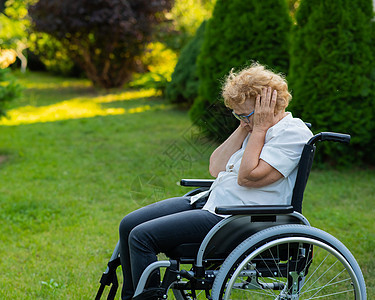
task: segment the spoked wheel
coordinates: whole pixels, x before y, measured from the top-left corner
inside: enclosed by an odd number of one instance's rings
[[[231,253],[223,264],[215,280],[212,291],[213,299],[272,299],[276,300],[297,299],[320,299],[337,300],[349,299],[366,300],[366,291],[364,279],[360,269],[354,258],[347,248],[335,238],[327,233],[318,229],[302,225],[283,225],[266,229],[256,234],[243,242]]]

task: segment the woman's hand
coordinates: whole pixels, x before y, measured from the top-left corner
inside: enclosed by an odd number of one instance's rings
[[[269,128],[276,124],[280,120],[275,114],[275,110],[277,95],[277,91],[275,90],[272,91],[271,87],[263,88],[261,94],[256,97],[255,110],[254,115],[253,132],[256,131],[266,132]]]
[[[264,144],[267,130],[281,120],[285,113],[281,113],[275,114],[275,109],[277,96],[277,92],[269,87],[262,89],[261,95],[258,95],[256,99],[255,109],[253,123],[253,129],[246,147],[240,167],[238,177],[238,184],[241,186],[256,188],[263,187],[279,180],[283,175],[278,171],[266,162],[260,159],[260,155]]]

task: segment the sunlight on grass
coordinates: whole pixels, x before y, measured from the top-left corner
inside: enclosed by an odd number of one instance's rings
[[[46,106],[37,107],[33,106],[25,106],[10,110],[7,113],[7,117],[0,118],[0,125],[10,126],[43,122],[49,122],[81,118],[88,118],[98,116],[117,115],[139,113],[153,109],[159,109],[164,107],[164,105],[151,106],[147,105],[137,107],[129,109],[119,108],[108,108],[102,107],[101,103],[109,103],[119,101],[124,101],[159,96],[160,94],[157,90],[149,89],[150,90],[133,91],[129,91],[116,94],[107,94],[102,96],[92,97],[82,97],[74,98],[69,100]]]
[[[86,98],[96,103],[108,103],[118,101],[135,100],[133,99],[144,98],[160,96],[161,92],[155,89],[149,89],[147,90],[131,91],[127,91],[122,93],[116,94],[109,94],[102,96]]]

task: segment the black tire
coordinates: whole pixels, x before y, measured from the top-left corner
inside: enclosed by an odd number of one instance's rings
[[[321,230],[309,226],[292,224],[272,227],[259,232],[243,242],[227,257],[215,279],[212,290],[212,296],[213,300],[230,299],[272,299],[276,300],[289,299],[347,299],[366,300],[365,282],[359,266],[350,251],[339,241],[331,235]]]

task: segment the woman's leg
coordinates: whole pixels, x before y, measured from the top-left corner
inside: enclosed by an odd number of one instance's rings
[[[180,197],[169,199],[155,203],[139,209],[131,213],[124,217],[120,224],[119,232],[120,236],[120,256],[124,281],[122,291],[122,299],[131,299],[134,293],[134,287],[132,279],[131,270],[129,248],[128,240],[130,232],[137,226],[147,221],[171,214],[192,209],[190,202],[190,197]]]
[[[204,238],[213,226],[217,224],[222,218],[211,213],[205,210],[194,210],[184,211],[161,217],[145,222],[135,227],[131,232],[129,238],[130,258],[133,284],[136,286],[145,268],[149,265],[157,260],[156,254],[163,252],[167,252],[179,245],[185,243],[200,243]]]

